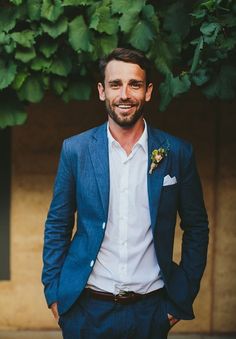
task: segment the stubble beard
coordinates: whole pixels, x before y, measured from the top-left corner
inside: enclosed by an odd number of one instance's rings
[[[107,112],[111,119],[118,125],[123,128],[128,128],[126,129],[133,127],[136,123],[143,115],[143,105],[131,115],[125,115],[121,116],[114,111],[116,110],[111,108],[113,107],[108,103],[110,102],[106,101],[106,106]]]

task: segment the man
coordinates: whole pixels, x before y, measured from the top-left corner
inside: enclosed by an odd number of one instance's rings
[[[193,319],[192,304],[199,290],[200,281],[205,267],[208,241],[208,223],[202,195],[201,187],[194,160],[192,146],[188,143],[147,125],[144,119],[144,104],[151,99],[153,85],[150,81],[150,64],[143,54],[134,50],[118,48],[100,62],[100,66],[103,79],[98,84],[99,99],[105,102],[109,122],[64,141],[52,200],[45,227],[44,259],[43,280],[47,302],[59,324],[65,339],[91,338],[96,339],[116,338],[121,339],[165,339],[169,330],[179,319]],[[177,211],[180,215],[183,234],[181,263],[177,264],[172,261],[175,226]],[[72,239],[72,231],[77,211],[77,227]]]

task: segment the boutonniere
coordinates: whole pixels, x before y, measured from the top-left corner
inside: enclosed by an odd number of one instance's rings
[[[165,149],[166,148],[160,148],[152,151],[151,158],[151,164],[149,172],[149,174],[152,174],[155,169],[156,169],[159,164],[163,159],[167,155],[169,148]]]

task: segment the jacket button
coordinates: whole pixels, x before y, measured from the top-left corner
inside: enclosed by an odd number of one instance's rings
[[[90,263],[90,267],[93,267],[94,263],[94,261],[93,259]]]
[[[102,227],[102,229],[105,229],[106,224],[107,223],[103,222]]]

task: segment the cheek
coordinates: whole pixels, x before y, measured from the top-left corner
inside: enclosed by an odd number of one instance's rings
[[[145,95],[141,95],[135,99],[139,102],[139,105],[143,105],[144,104],[146,100]]]

